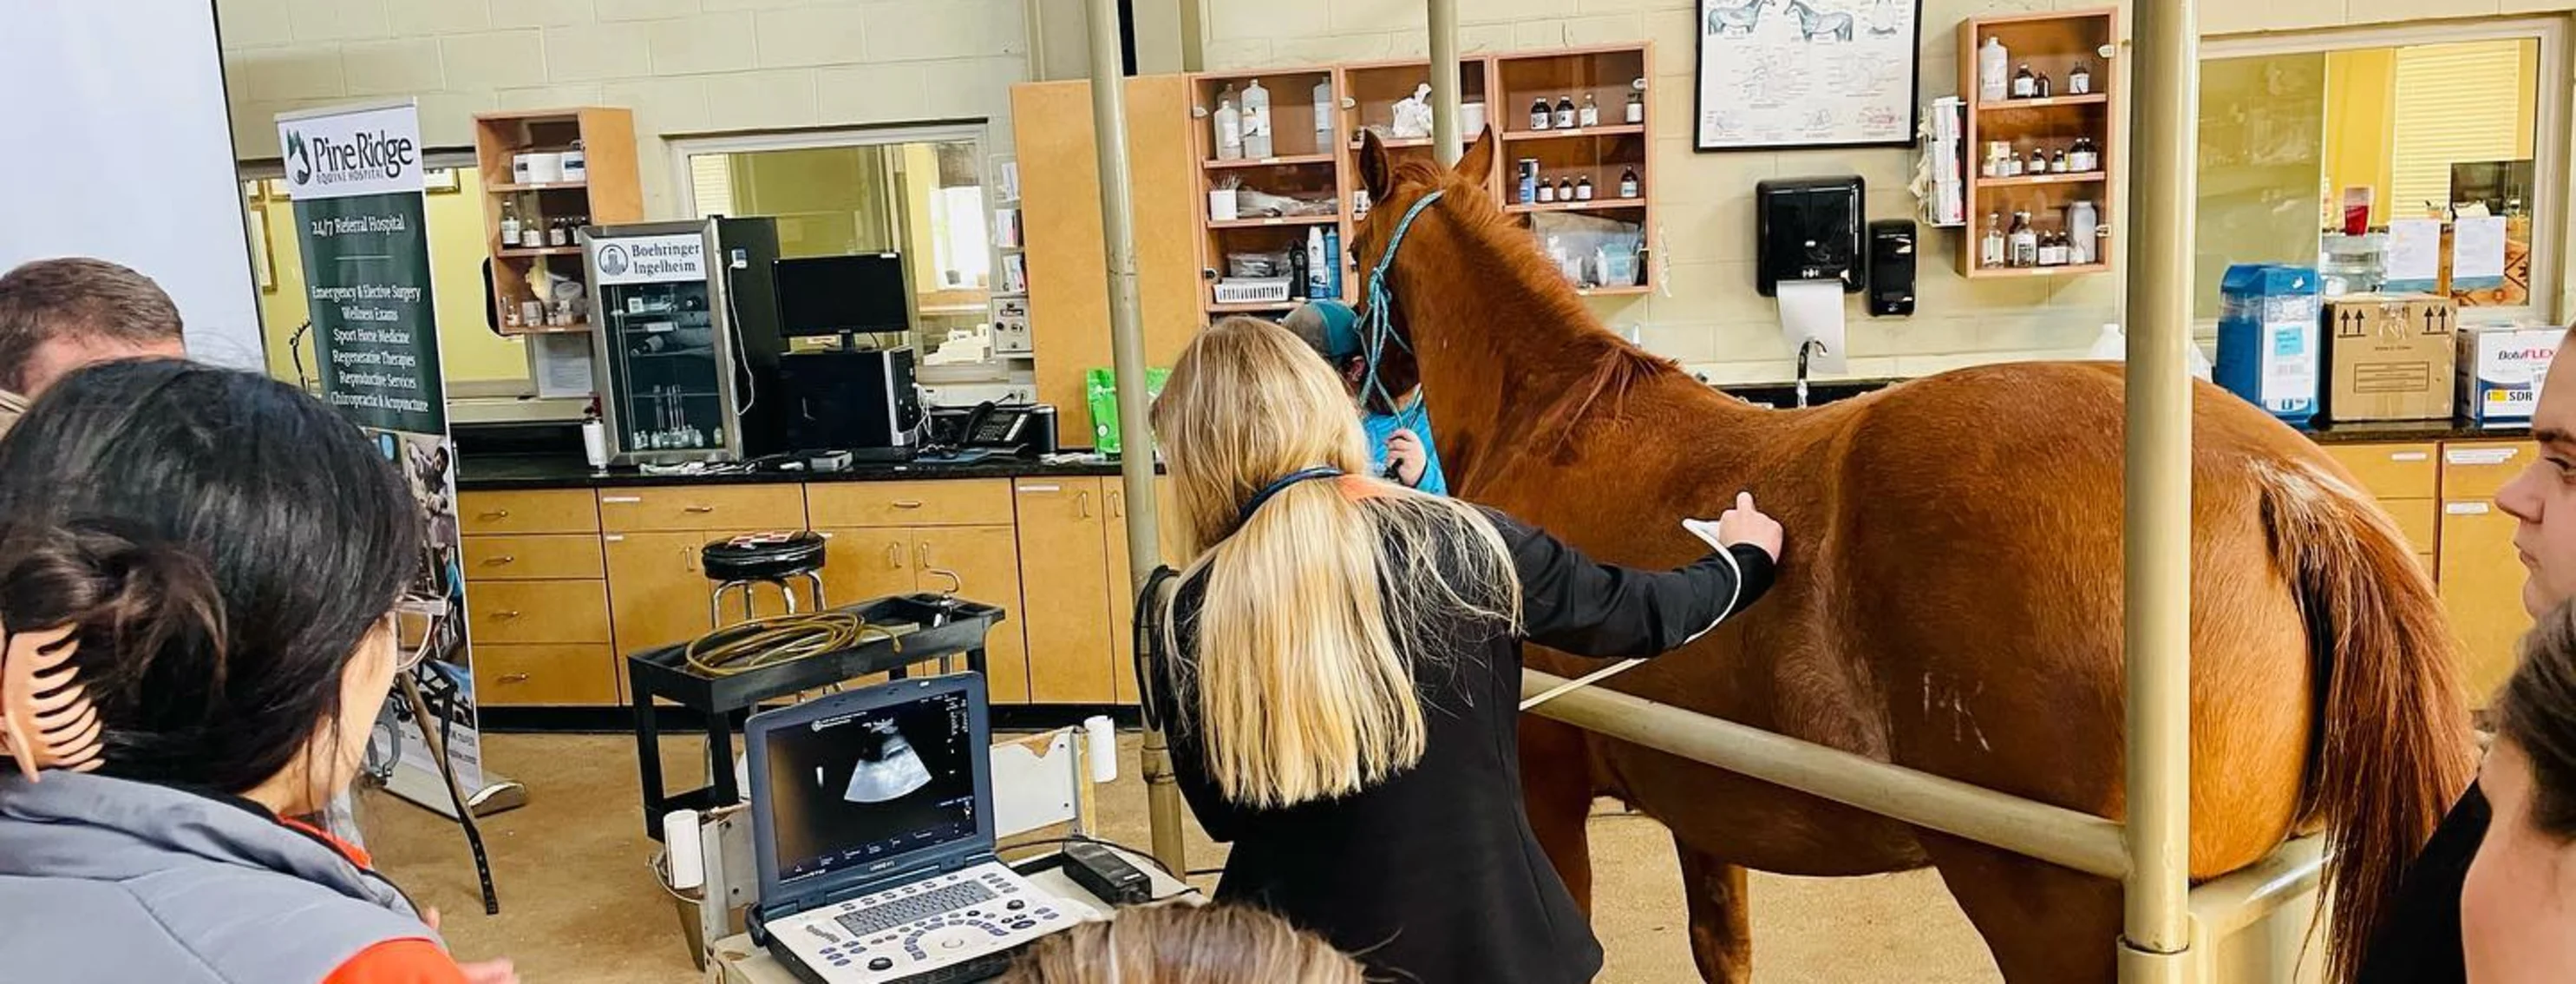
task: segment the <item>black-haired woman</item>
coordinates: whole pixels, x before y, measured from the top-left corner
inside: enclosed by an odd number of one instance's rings
[[[2499,736],[2482,770],[2481,783],[2492,808],[2492,822],[2469,869],[2461,899],[2461,933],[2468,984],[2554,984],[2576,978],[2576,605],[2563,605],[2545,615],[2524,643],[2521,664],[2493,705]]]
[[[419,564],[421,527],[403,477],[349,421],[298,390],[257,376],[173,361],[134,361],[91,367],[50,388],[0,445],[0,738],[0,962],[10,980],[430,984],[511,980],[506,963],[459,967],[413,904],[356,849],[286,818],[312,814],[350,785],[395,672],[414,656],[397,643],[400,595]]]

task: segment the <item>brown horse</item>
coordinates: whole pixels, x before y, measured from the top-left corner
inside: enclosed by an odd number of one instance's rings
[[[1808,411],[1767,410],[1727,397],[1605,331],[1532,240],[1482,192],[1495,155],[1488,133],[1453,172],[1421,159],[1393,165],[1373,140],[1362,152],[1361,175],[1379,205],[1354,237],[1361,271],[1374,270],[1396,225],[1427,192],[1446,189],[1407,229],[1387,277],[1394,336],[1380,365],[1397,393],[1418,377],[1451,488],[1537,524],[1603,559],[1638,565],[1678,565],[1703,549],[1677,521],[1715,515],[1748,488],[1789,530],[1779,585],[1760,605],[1695,644],[1606,683],[1625,692],[2113,820],[2124,815],[2122,568],[2123,375],[2109,364],[2025,363],[1948,372]],[[2426,578],[2391,523],[2328,456],[2245,401],[2205,384],[2195,393],[2190,874],[2201,881],[2258,861],[2295,833],[2323,829],[2330,840],[2329,974],[2344,981],[2414,854],[2473,770],[2473,743],[2454,668],[2454,643]],[[1745,869],[1828,877],[1935,866],[2014,984],[2112,981],[2121,908],[2118,884],[1932,832],[1532,716],[1520,724],[1529,817],[1578,899],[1591,898],[1584,820],[1596,793],[1622,798],[1672,829],[1684,869],[1694,956],[1708,982],[1749,979]],[[1592,664],[1534,651],[1531,665],[1570,677]]]

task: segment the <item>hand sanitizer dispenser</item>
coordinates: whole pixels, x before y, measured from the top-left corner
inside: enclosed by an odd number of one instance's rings
[[[1773,297],[1782,282],[1837,280],[1846,293],[1862,290],[1864,186],[1860,176],[1764,180],[1756,184],[1757,288],[1762,296]]]

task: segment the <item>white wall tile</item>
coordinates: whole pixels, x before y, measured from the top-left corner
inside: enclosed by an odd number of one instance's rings
[[[825,125],[878,123],[929,117],[927,69],[936,63],[911,62],[891,64],[825,68],[817,73],[818,112]]]
[[[452,35],[439,40],[447,77],[459,88],[498,88],[536,85],[547,81],[547,69],[542,34],[536,28]]]
[[[715,14],[648,22],[652,75],[664,76],[745,70],[756,67],[753,18],[738,14]]]
[[[291,100],[344,96],[348,94],[343,66],[336,46],[298,48],[272,48],[233,50],[225,54],[226,84],[233,100],[273,103]]]
[[[1271,63],[1271,41],[1266,38],[1237,38],[1223,40],[1211,39],[1203,46],[1203,58],[1208,70],[1220,70],[1259,67]]]
[[[1634,42],[1646,39],[1643,15],[1630,12],[1575,17],[1564,22],[1563,31],[1566,43],[1573,46],[1585,46]]]
[[[543,38],[549,80],[557,82],[573,82],[644,76],[650,74],[649,32],[644,24],[625,23],[621,24],[600,24],[545,28]]]
[[[1563,47],[1567,44],[1563,21],[1552,19],[1524,21],[1513,24],[1512,47],[1518,50],[1527,50]]]
[[[1717,324],[1702,322],[1652,321],[1639,324],[1638,344],[1648,352],[1684,363],[1716,361],[1721,358],[1717,345]]]
[[[472,146],[474,138],[473,115],[492,111],[497,108],[491,96],[484,93],[435,92],[421,94],[418,98],[418,110],[424,144],[434,147],[449,146]]]
[[[545,110],[604,104],[603,85],[595,83],[566,84],[500,89],[493,94],[495,109],[507,111]]]
[[[710,116],[721,130],[767,129],[811,126],[818,123],[816,73],[809,69],[785,69],[705,76]]]
[[[1461,25],[1459,32],[1459,48],[1462,53],[1489,53],[1513,50],[1514,29],[1508,24],[1485,24],[1481,25]]]
[[[2352,24],[2378,23],[2405,20],[2483,16],[2493,16],[2501,12],[2501,4],[2496,0],[2348,0],[2344,22]]]
[[[1333,13],[1326,3],[1308,2],[1273,3],[1256,0],[1207,0],[1203,13],[1203,21],[1209,41],[1257,37],[1262,38],[1304,37],[1331,33]],[[1392,3],[1396,0],[1367,0],[1376,3]]]
[[[709,12],[748,10],[769,10],[812,5],[817,0],[702,0],[703,8]]]
[[[1326,0],[1330,30],[1341,33],[1386,32],[1414,29],[1427,29],[1427,14],[1425,5],[1417,0]],[[1213,0],[1223,4],[1229,0]]]
[[[387,4],[390,0],[288,0],[287,10],[294,41],[305,42],[387,38],[392,35]]]
[[[489,6],[480,0],[398,0],[389,4],[389,20],[392,33],[399,38],[486,30],[492,26]]]
[[[412,39],[400,41],[352,42],[340,48],[347,91],[354,96],[391,95],[412,95],[446,88],[438,42],[432,39]]]
[[[597,19],[603,21],[646,20],[692,16],[701,12],[701,0],[593,0]]]
[[[854,63],[866,60],[866,19],[860,7],[844,6],[765,11],[756,14],[756,34],[758,62],[765,67],[786,67]]]
[[[1273,41],[1273,60],[1282,65],[1322,65],[1346,61],[1372,61],[1393,58],[1389,33],[1380,32],[1310,38],[1281,38]]]
[[[634,112],[637,133],[688,133],[712,129],[705,84],[701,78],[688,77],[673,79],[623,80],[602,83],[599,98],[602,105],[626,107]]]
[[[595,11],[591,0],[488,0],[489,20],[492,27],[555,27],[588,23],[595,20]],[[422,2],[422,0],[404,0],[404,2]]]
[[[2508,14],[2518,14],[2542,12],[2560,12],[2576,8],[2576,0],[2502,0],[2501,12]]]
[[[1980,328],[1977,320],[1920,316],[1902,319],[1872,319],[1863,314],[1854,314],[1847,320],[1846,335],[1850,357],[1863,357],[1948,354],[1981,350]]]
[[[1699,22],[1695,8],[1679,9],[1655,9],[1646,11],[1642,18],[1644,35],[1652,44],[1650,69],[1656,76],[1690,77],[1695,71]]]
[[[228,51],[238,48],[287,44],[293,40],[289,13],[284,0],[225,0],[215,6],[221,46]]]
[[[1428,33],[1426,28],[1391,32],[1388,36],[1388,58],[1428,58]],[[1462,40],[1461,49],[1463,54],[1466,50]]]
[[[1017,18],[1018,4],[1013,0],[905,0],[865,6],[866,61],[878,62],[968,57],[1025,49],[1025,38],[1014,47],[995,29],[998,21]]]
[[[1643,11],[1675,6],[1668,0],[1575,0],[1572,9],[1579,14]],[[1694,5],[1684,4],[1685,8]]]
[[[961,59],[929,63],[923,66],[925,93],[924,112],[931,117],[948,119],[971,118],[1007,119],[1009,114],[1009,87],[1027,78],[1026,59],[1010,56],[974,59]]]

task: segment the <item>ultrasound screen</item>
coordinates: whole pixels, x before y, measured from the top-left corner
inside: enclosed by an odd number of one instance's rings
[[[963,693],[948,693],[767,733],[766,768],[780,885],[863,866],[897,855],[974,838],[977,831],[974,772],[978,750],[973,748],[969,697]]]

